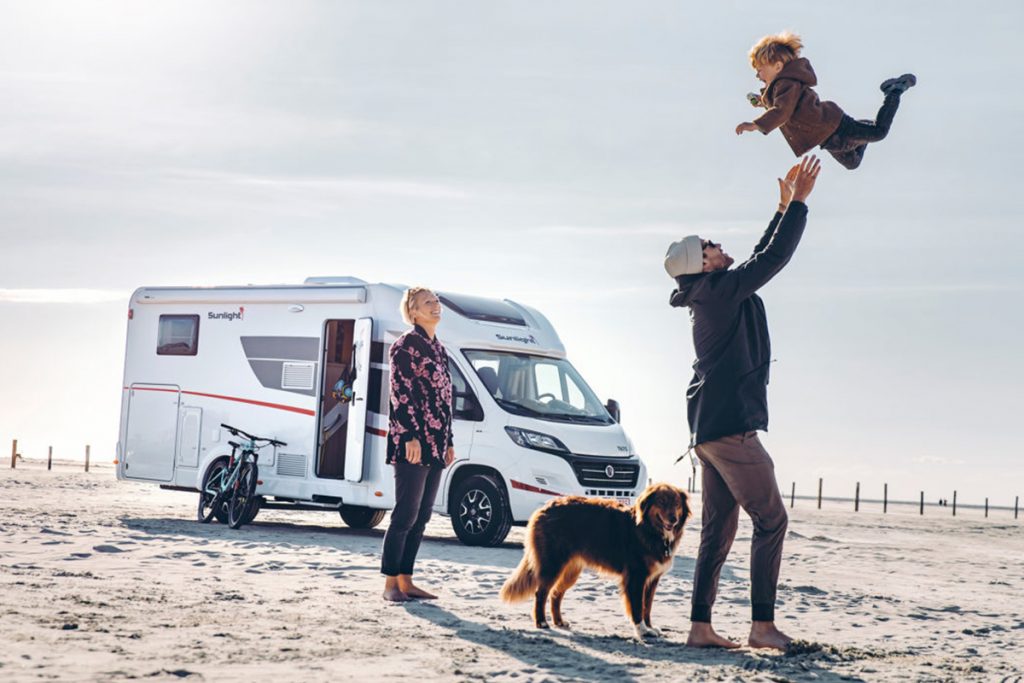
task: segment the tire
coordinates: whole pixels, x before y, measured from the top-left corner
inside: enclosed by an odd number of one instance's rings
[[[376,509],[360,506],[344,505],[339,508],[339,512],[342,519],[348,527],[356,529],[370,529],[376,527],[382,521],[386,514],[387,510]]]
[[[449,507],[453,528],[459,539],[466,545],[490,547],[500,545],[508,534],[513,522],[504,487],[497,479],[489,475],[476,474],[468,477],[459,483],[450,499]]]
[[[227,468],[227,463],[223,460],[219,460],[210,467],[204,476],[200,491],[197,512],[197,520],[203,523],[209,523],[214,516],[221,523],[228,523],[228,514],[226,497],[222,493],[214,494],[207,493],[207,489],[211,482],[220,480]]]
[[[258,474],[257,465],[247,462],[242,464],[242,468],[239,475],[238,480],[233,488],[228,506],[228,524],[230,528],[237,529],[244,524],[246,519],[251,512],[251,508],[255,499],[255,491]]]
[[[264,500],[263,496],[254,496],[252,502],[249,513],[243,522],[243,524],[251,524],[258,514],[262,507]]]

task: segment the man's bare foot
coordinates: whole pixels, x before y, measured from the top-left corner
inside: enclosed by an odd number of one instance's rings
[[[741,647],[740,643],[734,642],[719,635],[715,632],[710,623],[704,622],[691,622],[691,627],[686,644],[688,647],[703,648],[720,648],[733,649]]]
[[[383,600],[394,602],[403,602],[410,601],[412,598],[404,592],[396,587],[389,587],[391,588],[386,588],[382,594]]]
[[[413,585],[410,586],[403,591],[411,598],[416,599],[425,599],[429,600],[433,599],[437,599],[437,596]]]
[[[786,651],[787,647],[793,640],[778,630],[773,621],[754,621],[752,624],[750,634],[748,638],[748,645],[753,648],[766,648],[775,649],[781,651]]]

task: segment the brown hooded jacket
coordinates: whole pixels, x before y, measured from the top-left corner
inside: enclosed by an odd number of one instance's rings
[[[815,74],[807,58],[799,58],[786,63],[776,78],[762,90],[762,103],[768,110],[753,122],[764,135],[781,126],[781,132],[796,155],[800,156],[827,140],[838,128],[843,115],[842,109],[832,101],[820,101],[813,88],[817,83]]]

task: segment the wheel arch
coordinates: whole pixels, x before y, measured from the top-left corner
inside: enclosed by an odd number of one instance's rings
[[[508,484],[505,479],[497,469],[485,465],[468,463],[457,468],[452,474],[447,488],[444,508],[450,515],[454,514],[452,496],[464,480],[475,475],[484,475],[493,477],[504,490],[506,504],[509,508],[508,512],[511,516],[511,508],[508,504],[509,492]]]

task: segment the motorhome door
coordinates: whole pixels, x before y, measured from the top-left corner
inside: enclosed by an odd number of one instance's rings
[[[177,385],[133,384],[130,389],[126,438],[124,448],[124,473],[127,478],[169,482],[173,477],[179,419],[180,389]]]
[[[372,318],[359,318],[355,323],[353,338],[354,342],[352,356],[355,371],[353,382],[353,396],[349,411],[349,426],[347,433],[346,454],[344,473],[344,478],[349,481],[357,482],[362,480],[364,467],[364,452],[367,409],[367,390],[369,385],[370,365],[370,354],[372,338]]]

